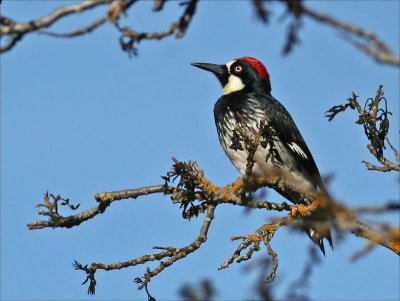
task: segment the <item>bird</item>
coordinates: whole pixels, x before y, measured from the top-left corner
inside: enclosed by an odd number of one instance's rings
[[[235,59],[225,64],[193,63],[191,65],[210,72],[216,76],[223,89],[223,94],[214,105],[214,116],[219,140],[222,147],[229,159],[238,170],[241,176],[245,176],[248,165],[249,150],[242,146],[244,137],[238,134],[246,129],[248,133],[256,133],[264,125],[268,131],[268,141],[261,145],[257,146],[253,156],[253,165],[251,171],[251,176],[268,176],[273,168],[278,168],[302,183],[302,188],[328,193],[314,159],[291,115],[281,103],[271,95],[271,83],[269,73],[264,65],[257,59],[248,56]],[[321,252],[325,255],[324,239],[327,239],[333,250],[333,244],[329,225],[324,222],[317,227],[312,223],[304,225],[304,229],[311,240],[320,248]],[[273,188],[280,194],[294,204],[304,204],[308,206],[309,202],[302,195],[281,185]]]

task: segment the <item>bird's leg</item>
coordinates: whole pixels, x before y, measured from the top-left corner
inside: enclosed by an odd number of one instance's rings
[[[240,198],[243,204],[245,204],[253,200],[253,193],[250,191],[249,182],[248,183],[249,177],[246,175],[241,175],[238,179],[237,181],[241,181],[243,184],[242,193],[241,191]]]
[[[252,192],[248,192],[244,191],[241,195],[240,197],[243,204],[245,204],[253,200],[254,199],[253,194]]]

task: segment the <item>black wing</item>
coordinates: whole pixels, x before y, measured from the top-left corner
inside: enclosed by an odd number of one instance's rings
[[[325,187],[322,181],[319,171],[311,153],[302,136],[290,114],[280,102],[271,96],[268,96],[264,103],[266,112],[268,116],[268,123],[276,132],[277,136],[284,146],[286,151],[294,158],[295,168],[303,175],[313,183],[315,187],[319,187],[322,191],[326,191]]]

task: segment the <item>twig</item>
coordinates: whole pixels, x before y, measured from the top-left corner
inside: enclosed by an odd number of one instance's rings
[[[151,40],[155,39],[159,40],[174,34],[177,39],[183,38],[196,11],[198,0],[192,0],[185,4],[186,8],[179,20],[171,24],[169,28],[162,32],[146,33],[139,33],[128,27],[122,27],[118,24],[121,13],[126,13],[130,6],[138,0],[121,1],[107,0],[101,0],[93,1],[87,0],[76,4],[57,9],[47,16],[25,23],[18,23],[6,17],[0,16],[0,23],[2,26],[0,30],[1,37],[8,36],[8,41],[0,48],[0,52],[5,52],[13,48],[26,34],[37,31],[42,34],[54,37],[63,38],[68,38],[80,36],[91,32],[103,25],[108,21],[112,22],[121,33],[120,42],[122,49],[130,54],[136,54],[135,44],[144,39]],[[79,28],[67,33],[58,33],[42,30],[51,26],[60,19],[69,15],[89,10],[104,4],[109,4],[107,14],[85,27]],[[161,0],[154,0],[154,11],[158,11],[162,9],[165,1]]]
[[[8,40],[6,44],[5,45],[0,47],[0,53],[8,51],[13,48],[16,44],[18,42],[23,38],[23,34],[15,34],[12,36],[8,37]]]
[[[252,0],[255,11],[258,18],[264,23],[268,23],[269,19],[269,12],[265,7],[264,5],[265,1],[261,0]]]
[[[182,4],[187,6],[183,14],[178,21],[171,24],[169,28],[164,31],[151,33],[139,33],[134,30],[127,27],[119,27],[118,22],[121,13],[126,13],[128,9],[136,0],[117,1],[111,0],[98,0],[94,1],[86,0],[79,3],[56,9],[51,13],[44,17],[24,23],[19,23],[0,15],[0,37],[7,36],[8,40],[0,48],[0,53],[8,51],[14,47],[26,34],[37,31],[41,33],[54,37],[62,37],[66,38],[80,36],[89,33],[103,25],[108,20],[115,24],[122,34],[120,38],[121,48],[131,54],[136,54],[135,44],[144,39],[161,39],[176,33],[177,40],[184,36],[195,13],[198,0],[191,0]],[[287,11],[295,18],[290,25],[286,43],[284,47],[284,53],[288,53],[298,41],[298,32],[302,24],[301,17],[305,15],[317,21],[328,25],[338,29],[347,34],[351,43],[368,55],[381,63],[400,66],[400,57],[392,52],[378,36],[361,28],[336,19],[313,10],[304,6],[301,1],[286,0],[280,2],[287,6]],[[109,4],[108,14],[97,20],[85,27],[74,30],[68,33],[56,33],[48,31],[43,31],[42,29],[49,27],[61,19],[69,15],[83,12],[105,4]],[[264,6],[264,3],[260,0],[253,0],[252,2],[259,19],[266,23],[268,22],[269,12]],[[166,0],[153,0],[153,11],[158,11],[162,10]],[[359,41],[352,38],[353,36],[363,40]],[[128,41],[124,41],[127,37]]]
[[[315,20],[341,30],[346,33],[355,36],[364,40],[364,42],[360,42],[350,38],[350,41],[358,48],[364,51],[368,55],[373,58],[378,62],[392,65],[399,66],[400,64],[400,57],[391,51],[387,45],[376,35],[359,27],[352,25],[343,21],[340,21],[328,15],[325,15],[306,7],[302,7],[302,14],[306,15]]]
[[[205,279],[201,281],[195,280],[195,284],[186,284],[181,287],[179,291],[179,294],[182,299],[188,301],[212,300],[214,300],[217,294],[217,292],[215,288],[214,282],[208,279]]]
[[[372,155],[383,165],[381,166],[377,166],[367,161],[363,161],[368,170],[374,170],[383,172],[394,171],[400,171],[400,157],[399,153],[390,142],[388,137],[389,125],[389,117],[392,113],[388,111],[387,102],[384,96],[383,86],[381,84],[377,90],[376,94],[374,98],[368,98],[365,103],[364,108],[359,104],[357,95],[353,92],[353,95],[347,99],[349,101],[344,105],[336,105],[324,113],[330,122],[340,113],[343,112],[349,108],[358,112],[358,119],[355,123],[363,125],[365,135],[369,142],[367,148]],[[385,157],[384,151],[386,148],[385,141],[387,141],[396,159],[396,163],[392,162]]]
[[[320,263],[320,259],[318,251],[312,246],[311,246],[308,253],[308,257],[307,261],[304,266],[303,270],[299,277],[294,282],[289,285],[290,289],[284,299],[291,300],[310,300],[306,293],[310,291],[308,286],[315,266]]]
[[[274,281],[276,277],[276,272],[279,264],[277,254],[278,253],[274,252],[270,245],[270,240],[266,239],[264,239],[264,242],[267,248],[267,251],[271,258],[273,263],[273,266],[266,280],[266,283],[270,283]]]
[[[82,12],[107,3],[111,3],[113,0],[99,0],[95,1],[83,1],[79,3],[68,6],[58,8],[48,15],[39,19],[35,20],[25,23],[18,23],[14,22],[6,26],[0,28],[0,32],[1,36],[6,35],[23,34],[43,28],[49,27],[50,26],[61,18],[70,14]]]
[[[239,237],[232,237],[232,240],[242,239],[243,241],[237,248],[233,254],[219,266],[219,270],[223,269],[228,268],[229,265],[235,261],[239,262],[249,260],[252,256],[253,253],[260,250],[260,239],[257,233],[252,234],[254,235],[250,235]],[[245,255],[241,255],[241,252],[249,247],[251,244],[252,246],[251,247]]]
[[[359,259],[365,255],[372,251],[372,249],[377,245],[374,242],[370,241],[365,245],[365,247],[353,254],[350,258],[351,261],[355,261]]]
[[[9,42],[4,46],[0,48],[0,52],[5,52],[11,49],[15,46],[17,42],[21,40],[23,36],[31,32],[37,31],[41,29],[49,27],[57,21],[66,16],[73,14],[78,13],[89,10],[96,7],[112,2],[112,0],[99,0],[95,1],[83,1],[79,3],[63,7],[58,8],[48,15],[39,19],[24,23],[8,22],[10,19],[1,16],[1,24],[3,25],[0,29],[0,37],[7,36],[9,37]]]
[[[138,32],[131,28],[127,26],[121,26],[118,22],[114,22],[116,27],[122,34],[120,38],[120,43],[122,50],[130,54],[136,55],[137,53],[136,44],[143,40],[160,40],[176,33],[175,38],[179,39],[183,38],[194,15],[197,7],[198,0],[192,0],[188,3],[183,15],[179,19],[179,20],[171,24],[166,30],[159,32],[154,32],[150,33],[146,32]]]
[[[49,220],[43,221],[38,221],[31,223],[27,225],[30,230],[46,228],[46,227],[57,228],[66,227],[64,228],[69,228],[80,225],[81,223],[93,218],[100,213],[103,213],[106,209],[112,202],[121,200],[129,198],[136,198],[139,196],[156,193],[164,193],[170,189],[164,185],[154,185],[156,186],[141,187],[143,188],[125,190],[114,192],[103,193],[95,195],[96,200],[100,203],[98,206],[87,210],[78,214],[65,217],[58,214],[51,214]],[[50,211],[49,205],[43,207],[47,207]]]
[[[166,1],[167,0],[153,0],[153,11],[158,11],[162,10],[164,5]]]
[[[91,290],[91,294],[95,294],[95,289],[96,281],[94,277],[97,270],[119,270],[119,269],[131,267],[153,261],[160,261],[159,265],[153,270],[148,269],[140,282],[136,281],[140,286],[139,288],[147,287],[148,283],[150,282],[151,278],[157,275],[166,268],[179,260],[184,258],[198,249],[207,239],[209,228],[214,217],[215,206],[208,206],[207,213],[198,237],[190,244],[183,248],[165,247],[167,248],[159,247],[154,247],[154,249],[159,249],[163,250],[162,252],[149,255],[145,255],[128,261],[109,264],[99,263],[92,263],[89,269],[87,265],[83,267],[82,265],[75,261],[75,268],[84,271],[89,275],[87,279],[91,280],[89,286]],[[165,258],[169,258],[166,262],[161,260]]]
[[[380,213],[384,213],[394,211],[400,211],[400,203],[397,201],[393,201],[391,202],[387,202],[389,203],[379,206],[374,206],[370,207],[364,206],[358,207],[351,210],[352,211],[359,214],[366,213],[375,213],[373,214]]]
[[[143,187],[135,189],[130,189],[118,191],[108,192],[99,193],[94,196],[97,201],[101,203],[109,203],[120,200],[132,198],[135,199],[140,196],[152,194],[157,193],[168,193],[172,191],[172,188],[167,186],[163,184],[158,185]]]
[[[67,33],[58,33],[42,30],[38,32],[41,34],[47,35],[49,36],[63,38],[67,38],[74,37],[86,34],[91,32],[103,25],[104,23],[108,21],[108,16],[103,16],[94,22],[90,24],[89,25],[75,30]]]
[[[345,224],[344,220],[341,221],[349,231],[359,237],[363,237],[376,244],[383,246],[399,255],[400,255],[400,232],[398,228],[392,231],[388,231],[380,232],[375,230],[371,228],[365,224],[357,220],[350,223]]]
[[[254,232],[247,235],[241,236],[235,236],[230,239],[233,240],[237,240],[241,239],[242,243],[240,244],[232,255],[219,266],[219,269],[224,269],[228,267],[234,260],[238,263],[249,260],[252,256],[255,251],[260,251],[260,244],[262,240],[267,248],[268,253],[271,257],[274,264],[272,271],[270,275],[270,279],[275,276],[275,272],[278,266],[277,257],[270,247],[269,242],[273,237],[276,231],[283,225],[287,224],[291,219],[291,213],[288,217],[275,220],[273,223],[264,225],[259,228]],[[246,254],[242,255],[241,256],[241,252],[249,247],[249,249]]]

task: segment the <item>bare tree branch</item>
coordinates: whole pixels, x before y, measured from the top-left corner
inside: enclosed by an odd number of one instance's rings
[[[145,255],[128,261],[109,264],[99,263],[92,263],[89,269],[87,265],[84,267],[76,261],[74,265],[76,269],[85,271],[88,275],[87,279],[90,279],[90,284],[88,290],[88,294],[94,294],[95,292],[96,281],[94,277],[97,270],[104,270],[108,271],[131,267],[153,261],[160,261],[159,265],[153,270],[147,269],[146,273],[144,274],[143,279],[137,278],[136,283],[140,284],[140,289],[147,286],[151,279],[153,277],[157,275],[166,268],[179,260],[184,258],[191,253],[195,252],[206,241],[209,228],[214,217],[215,206],[213,205],[208,207],[206,216],[198,237],[193,242],[186,246],[181,248],[169,247],[152,247],[156,249],[164,250],[162,252],[149,255]],[[161,261],[166,258],[170,258],[166,261]]]
[[[384,204],[380,206],[363,206],[355,208],[351,210],[357,214],[368,213],[375,213],[373,214],[380,213],[385,213],[389,212],[398,211],[400,210],[400,202],[398,201],[392,201],[385,204]]]
[[[91,32],[100,27],[105,23],[108,21],[108,16],[103,16],[94,22],[90,24],[87,26],[74,30],[68,33],[58,33],[42,30],[38,32],[45,35],[48,35],[54,37],[67,38],[74,37],[86,34]]]
[[[288,27],[288,31],[285,44],[284,45],[283,52],[285,55],[291,52],[294,48],[294,46],[300,42],[299,33],[302,26],[302,17],[306,16],[316,21],[337,29],[344,33],[347,40],[363,52],[377,61],[377,62],[396,66],[400,66],[400,58],[398,54],[393,53],[385,43],[375,34],[362,28],[340,20],[336,18],[316,11],[304,5],[305,1],[284,0],[278,2],[286,5],[287,10],[284,16],[290,15],[292,18]],[[252,2],[258,18],[263,22],[267,23],[270,12],[266,9],[264,1],[253,0]]]
[[[48,36],[70,38],[87,34],[104,25],[108,21],[112,22],[121,34],[119,41],[122,49],[131,55],[137,53],[136,44],[143,40],[159,40],[174,34],[177,39],[183,38],[196,11],[198,0],[190,0],[179,4],[186,5],[186,9],[180,18],[163,31],[149,33],[145,32],[138,32],[127,26],[123,26],[119,24],[121,14],[127,14],[128,10],[137,0],[98,0],[94,1],[86,0],[79,3],[59,8],[44,17],[24,23],[19,23],[5,16],[0,16],[0,38],[7,37],[7,41],[0,47],[0,53],[11,50],[25,35],[37,31]],[[318,12],[308,7],[304,7],[303,1],[284,0],[279,2],[287,7],[287,15],[294,17],[290,24],[284,49],[285,54],[289,53],[299,41],[299,32],[302,25],[302,17],[306,16],[316,21],[338,29],[346,35],[347,39],[359,49],[380,63],[400,66],[400,57],[391,51],[387,45],[375,34],[364,29]],[[67,33],[58,33],[42,30],[51,26],[59,20],[68,16],[90,10],[101,5],[109,5],[106,15],[94,21],[87,26],[73,30]],[[259,19],[264,23],[268,23],[270,10],[265,8],[265,1],[253,0],[252,4]],[[153,0],[153,12],[162,10],[166,0]]]
[[[83,35],[89,33],[105,24],[108,20],[116,25],[116,27],[122,34],[120,41],[122,49],[130,53],[135,53],[134,43],[137,43],[144,39],[150,40],[155,39],[159,40],[175,33],[177,39],[183,38],[195,13],[198,0],[192,0],[187,3],[181,3],[186,5],[186,9],[177,22],[172,23],[168,29],[163,32],[147,33],[139,33],[128,27],[121,27],[119,24],[120,15],[127,12],[131,5],[138,0],[101,0],[93,1],[87,0],[80,3],[64,7],[57,9],[52,13],[46,16],[27,23],[18,23],[6,17],[0,17],[0,23],[2,26],[0,29],[0,37],[8,36],[9,40],[0,48],[0,52],[5,52],[11,49],[25,35],[31,32],[38,31],[43,34],[54,37],[65,38],[69,38]],[[60,19],[72,14],[89,10],[104,4],[109,4],[107,15],[103,16],[87,26],[76,29],[68,33],[57,33],[41,30],[52,25]],[[165,1],[154,1],[154,11],[158,11],[162,9]],[[123,39],[128,37],[128,42]]]
[[[159,40],[172,35],[176,33],[175,38],[179,39],[183,38],[194,15],[197,7],[198,0],[190,0],[190,2],[185,4],[186,8],[183,14],[179,19],[179,20],[173,23],[165,30],[161,32],[154,32],[150,33],[146,32],[138,32],[131,28],[127,26],[121,27],[118,22],[115,22],[116,28],[123,34],[120,38],[120,43],[122,50],[127,52],[129,54],[136,54],[138,49],[134,46],[142,40]]]
[[[348,35],[349,41],[355,45],[358,48],[364,51],[368,55],[373,58],[378,62],[391,65],[400,66],[400,57],[391,51],[387,45],[375,34],[371,32],[367,31],[360,27],[355,26],[327,15],[320,13],[312,9],[302,6],[302,14],[306,15],[314,20],[331,26],[340,30]],[[356,40],[351,36],[354,36],[361,39],[361,41]]]
[[[48,193],[45,194],[44,199],[44,204],[38,204],[38,206],[47,208],[47,211],[39,211],[39,215],[44,215],[49,216],[49,220],[45,221],[37,221],[27,225],[29,230],[40,229],[49,227],[54,228],[63,228],[61,227],[69,228],[80,225],[81,223],[93,218],[100,213],[104,213],[107,208],[112,202],[130,198],[136,198],[140,196],[156,193],[165,193],[169,188],[164,185],[157,185],[153,186],[144,187],[137,189],[121,190],[123,191],[103,193],[95,195],[96,200],[100,203],[98,206],[87,210],[78,214],[65,217],[58,214],[58,205],[56,200],[50,203]]]
[[[0,18],[0,24],[2,25],[0,28],[0,37],[7,36],[9,37],[9,41],[5,45],[0,48],[0,53],[10,50],[17,42],[21,40],[24,35],[50,26],[57,21],[66,16],[73,14],[78,13],[89,10],[93,8],[105,4],[110,3],[114,0],[100,0],[92,1],[88,0],[79,3],[64,7],[60,7],[47,16],[25,23],[18,23],[13,21],[12,20],[2,16]]]
[[[50,14],[42,18],[25,23],[19,23],[13,22],[7,26],[1,27],[0,32],[1,35],[23,34],[38,30],[38,29],[45,28],[50,26],[61,18],[68,15],[82,12],[107,3],[110,3],[114,0],[101,0],[91,1],[87,0],[82,2],[68,6],[59,8],[54,11]],[[4,21],[0,23],[4,25]]]

